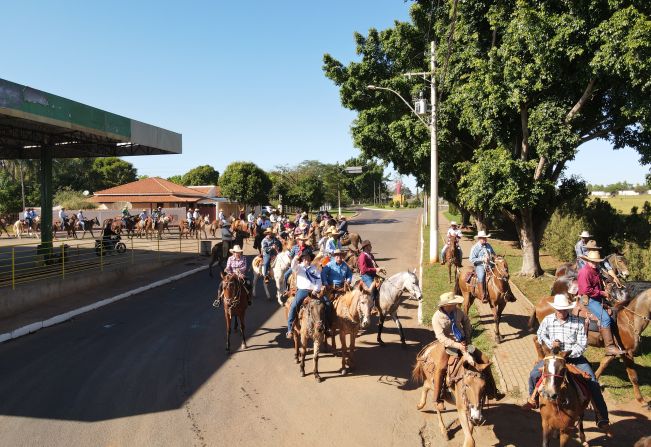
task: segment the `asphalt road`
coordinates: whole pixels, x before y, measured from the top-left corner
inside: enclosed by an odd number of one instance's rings
[[[383,338],[389,346],[382,348],[375,343],[375,333],[364,334],[358,342],[356,371],[345,377],[339,376],[340,358],[327,354],[319,361],[324,383],[317,384],[311,375],[301,379],[289,341],[284,339],[285,317],[277,303],[258,296],[246,316],[249,349],[239,349],[229,357],[224,352],[224,313],[211,307],[218,284],[204,272],[150,291],[29,336],[0,346],[0,444],[10,446],[161,446],[274,445],[351,446],[421,445],[421,432],[433,415],[416,411],[418,388],[409,381],[410,369],[421,343],[432,339],[429,329],[417,326],[415,301],[405,301],[399,313],[410,345],[402,349],[394,323],[388,321]],[[418,210],[397,212],[363,211],[350,229],[372,240],[377,258],[390,274],[418,266]],[[313,364],[309,360],[305,369],[311,374]],[[237,347],[239,334],[232,337]]]

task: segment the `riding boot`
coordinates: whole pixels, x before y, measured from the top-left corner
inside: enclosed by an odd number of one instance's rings
[[[446,371],[445,367],[441,369],[435,369],[434,374],[432,381],[433,386],[432,387],[433,396],[436,401],[436,406],[439,411],[444,411],[445,407],[444,398],[443,400],[444,392],[443,387]]]
[[[478,282],[477,285],[478,298],[480,299],[482,303],[486,304],[488,302],[485,288],[483,284]]]
[[[602,326],[599,331],[603,339],[606,352],[607,355],[613,356],[617,356],[624,355],[626,352],[620,349],[615,345],[611,327],[606,328]]]

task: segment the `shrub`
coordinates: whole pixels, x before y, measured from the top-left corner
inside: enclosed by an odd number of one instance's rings
[[[651,250],[648,246],[644,248],[634,243],[626,242],[624,246],[624,254],[628,262],[631,280],[647,280],[651,279]]]
[[[459,215],[461,214],[458,207],[454,204],[450,202],[449,205],[448,212],[452,215]]]
[[[585,222],[582,218],[571,215],[563,215],[557,211],[552,216],[543,236],[542,243],[542,247],[549,253],[561,260],[566,261],[571,261],[575,259],[574,247],[579,238],[581,231],[586,228]]]
[[[83,193],[79,191],[75,191],[68,188],[64,188],[56,192],[53,198],[53,203],[70,210],[83,209],[93,209],[98,206],[94,203],[89,201],[87,197],[83,195]]]

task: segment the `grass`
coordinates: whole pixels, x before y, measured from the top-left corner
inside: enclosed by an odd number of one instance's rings
[[[448,220],[449,221],[455,221],[459,223],[462,219],[460,214],[453,214],[448,211],[447,211],[443,213]]]
[[[599,198],[609,203],[616,209],[621,212],[625,214],[630,214],[631,208],[635,206],[641,209],[646,201],[651,202],[651,194],[641,194],[643,195],[629,196],[601,197]]]

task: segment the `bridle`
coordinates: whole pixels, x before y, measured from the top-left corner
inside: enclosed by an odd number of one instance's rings
[[[461,395],[466,413],[467,422],[471,425],[474,425],[471,420],[470,415],[470,403],[467,394],[469,388],[470,388],[465,379],[470,376],[474,377],[483,378],[483,373],[475,371],[469,370],[464,367],[464,374],[462,380],[461,378],[462,386]],[[478,404],[480,412],[483,409],[484,405],[488,402],[487,397],[485,390],[483,390],[479,397]],[[485,419],[481,418],[483,419],[479,425],[483,425],[485,423]]]
[[[566,360],[564,357],[556,355],[551,355],[544,358],[542,378],[544,383],[548,378],[557,378],[561,379],[561,383],[559,387],[561,389],[566,382],[567,384],[567,375],[565,374],[566,368]],[[557,360],[562,362],[562,366],[560,370],[563,374],[556,374],[548,373],[544,365],[547,364],[546,360]],[[560,393],[557,392],[557,396],[556,399],[550,399],[552,398],[541,391],[541,395],[550,401],[556,404],[557,414],[560,410]]]
[[[485,264],[490,277],[486,279],[486,283],[488,287],[492,287],[496,293],[497,299],[504,299],[509,292],[509,288],[507,286],[504,291],[500,291],[496,285],[493,280],[499,281],[503,283],[508,282],[508,278],[509,274],[507,268],[500,268],[496,262],[493,267],[490,262],[485,263]],[[501,257],[497,257],[501,260],[504,259]]]

